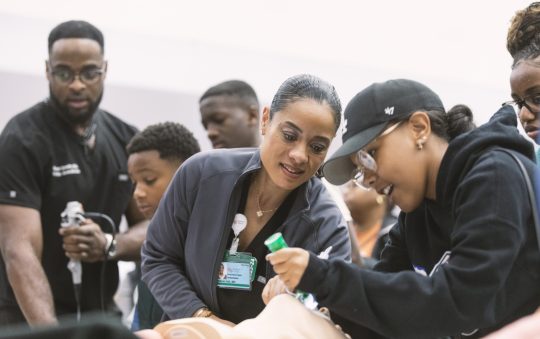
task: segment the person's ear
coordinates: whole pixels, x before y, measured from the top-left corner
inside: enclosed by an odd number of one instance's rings
[[[52,78],[51,80],[51,72],[52,70],[50,69],[48,60],[45,60],[46,72],[46,76],[48,81],[51,82]]]
[[[268,106],[265,106],[263,109],[262,117],[261,122],[261,135],[265,135],[266,133],[266,129],[268,128],[270,121],[270,110]]]
[[[409,129],[416,145],[419,150],[423,149],[424,145],[431,133],[431,122],[429,116],[426,112],[421,111],[417,111],[412,114],[409,118]]]
[[[247,109],[248,117],[248,124],[254,126],[255,126],[258,124],[259,120],[259,107],[255,105],[250,105],[248,111]]]
[[[104,60],[103,71],[102,81],[103,80],[105,80],[107,73],[108,68],[108,64],[107,60]]]

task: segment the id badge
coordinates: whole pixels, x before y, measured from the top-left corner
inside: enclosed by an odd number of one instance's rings
[[[223,260],[220,265],[218,276],[218,281],[217,286],[220,288],[243,290],[250,291],[252,287],[251,283],[254,281],[257,265],[257,259],[249,253],[238,252],[231,255],[227,249]]]

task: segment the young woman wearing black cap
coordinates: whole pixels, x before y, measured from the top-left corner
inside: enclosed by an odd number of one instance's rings
[[[381,335],[390,337],[429,338],[448,336],[479,337],[535,310],[540,303],[540,255],[525,177],[512,157],[517,155],[532,179],[535,168],[533,146],[518,133],[516,115],[511,107],[503,107],[488,123],[473,130],[471,111],[463,105],[446,112],[438,96],[427,87],[417,82],[402,79],[373,84],[356,95],[345,109],[345,126],[342,146],[322,168],[326,178],[334,184],[341,184],[352,178],[359,184],[391,197],[402,210],[398,224],[390,231],[390,238],[374,271],[364,269],[339,261],[325,261],[304,250],[288,248],[266,256],[290,291],[296,288],[314,294],[320,305],[328,307],[336,318],[346,320],[345,331],[355,336],[355,328],[367,327]]]

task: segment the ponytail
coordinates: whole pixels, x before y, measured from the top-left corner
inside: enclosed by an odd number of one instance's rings
[[[446,115],[447,125],[447,132],[450,140],[451,140],[463,133],[471,130],[475,128],[476,126],[473,121],[473,114],[471,110],[468,106],[460,104],[461,105],[456,105],[449,110]]]
[[[474,129],[476,126],[473,121],[473,114],[469,107],[465,105],[456,105],[447,112],[436,110],[427,111],[430,119],[432,131],[438,136],[448,141],[450,141],[461,134]]]

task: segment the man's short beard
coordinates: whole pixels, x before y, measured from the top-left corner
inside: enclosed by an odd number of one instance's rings
[[[53,93],[49,87],[50,98],[56,108],[62,119],[63,119],[69,124],[73,126],[79,125],[86,126],[90,122],[102,99],[103,95],[103,90],[95,102],[91,103],[88,107],[87,111],[83,113],[72,114],[68,106],[62,104]]]

